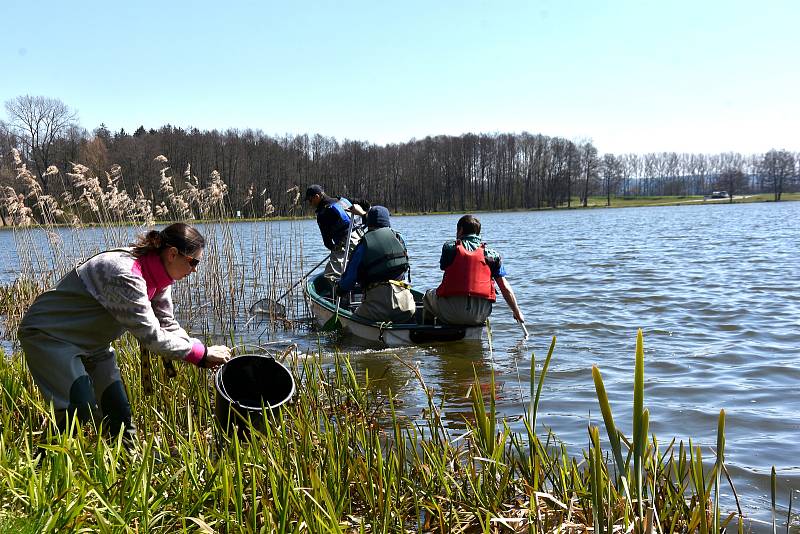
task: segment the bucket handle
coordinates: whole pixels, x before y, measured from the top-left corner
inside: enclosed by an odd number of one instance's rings
[[[258,344],[252,343],[244,343],[233,346],[231,350],[238,354],[240,349],[251,348],[257,349],[261,352],[256,354],[248,353],[248,355],[267,357],[282,363],[290,353],[298,349],[298,344],[289,340],[287,344],[278,357],[274,356],[267,351],[271,350],[266,345],[274,345],[287,343],[286,341],[277,341]]]
[[[214,382],[216,386],[220,388],[223,394],[228,401],[241,409],[241,404],[235,399],[228,394],[221,376],[218,380],[216,375],[222,372],[222,367],[215,372],[215,377]]]
[[[274,345],[283,344],[287,341],[273,341],[271,342],[266,342],[258,344],[256,343],[242,343],[235,345],[231,347],[231,351],[238,354],[241,349],[245,349],[250,348],[258,349],[259,352],[267,353],[269,349],[268,345]],[[249,355],[259,356],[262,354],[245,353]],[[289,346],[296,345],[291,342]]]

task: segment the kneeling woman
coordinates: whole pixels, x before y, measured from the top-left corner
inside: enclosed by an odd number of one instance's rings
[[[68,273],[56,286],[40,295],[26,313],[19,328],[18,335],[31,373],[46,401],[54,403],[57,427],[66,429],[71,417],[77,416],[81,422],[102,419],[105,429],[115,433],[123,430],[127,438],[135,437],[136,430],[132,422],[130,405],[111,343],[128,331],[146,348],[169,359],[183,360],[201,367],[215,367],[230,358],[230,350],[224,346],[204,346],[199,340],[191,338],[174,318],[171,291],[172,284],[194,272],[202,258],[205,240],[197,230],[183,223],[175,223],[160,231],[153,230],[142,236],[129,248],[110,250],[93,256]]]

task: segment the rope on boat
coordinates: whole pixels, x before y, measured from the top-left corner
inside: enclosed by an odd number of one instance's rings
[[[386,343],[386,342],[383,337],[384,333],[384,330],[393,326],[393,323],[390,321],[386,321],[388,322],[383,322],[379,323],[379,341]]]

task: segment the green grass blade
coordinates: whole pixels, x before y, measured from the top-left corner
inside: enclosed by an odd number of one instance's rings
[[[713,532],[720,532],[720,526],[719,494],[720,488],[720,479],[724,461],[725,433],[725,411],[721,409],[718,420],[717,439],[716,451],[717,457],[715,467],[715,473],[713,515]]]
[[[613,419],[612,411],[604,385],[600,371],[596,366],[592,366],[592,373],[599,404],[604,421],[609,441],[617,468],[618,477],[623,477],[627,476],[627,470],[623,460],[619,435]]]
[[[644,451],[642,445],[644,441],[643,437],[644,387],[644,361],[643,338],[642,330],[638,329],[637,336],[635,358],[634,389],[633,412],[633,447],[634,471],[636,494],[638,501],[638,515],[641,522],[643,519],[643,514],[642,475]]]
[[[532,408],[532,421],[531,425],[535,436],[536,430],[536,424],[539,404],[543,386],[546,375],[554,350],[556,343],[556,336],[553,336],[551,342],[547,355],[543,364],[542,370],[538,382],[535,397]]]

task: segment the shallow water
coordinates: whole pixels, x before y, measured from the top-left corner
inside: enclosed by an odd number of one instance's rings
[[[501,387],[500,408],[517,431],[528,400],[531,353],[543,361],[552,336],[558,337],[540,408],[540,424],[549,427],[575,451],[588,445],[587,424],[602,424],[591,375],[593,363],[601,369],[617,423],[630,436],[635,330],[643,329],[645,348],[645,404],[650,410],[650,429],[665,445],[673,437],[704,446],[704,456],[712,458],[719,409],[726,410],[726,461],[744,508],[754,517],[769,520],[769,469],[775,464],[779,474],[779,499],[785,511],[790,487],[800,488],[800,423],[795,416],[800,410],[800,263],[798,257],[800,202],[481,214],[484,239],[501,253],[532,337],[526,342],[506,305],[500,299],[491,318],[494,351],[489,353],[488,341],[386,350],[368,349],[349,339],[343,346],[356,370],[399,392],[406,413],[414,417],[427,404],[410,372],[398,359],[418,363],[426,385],[449,400],[447,415],[451,426],[458,427],[469,405],[466,395],[476,372],[481,382],[488,382],[492,368]],[[438,262],[442,241],[453,238],[458,215],[395,217],[393,226],[405,235],[411,257],[413,282],[416,287],[434,287],[441,279]],[[0,282],[12,280],[18,267],[10,232],[0,232]],[[314,222],[302,221],[307,266],[315,265],[325,254]],[[316,350],[317,334],[304,331],[276,335],[298,341],[302,350]],[[254,225],[263,223],[234,224],[245,251]]]

